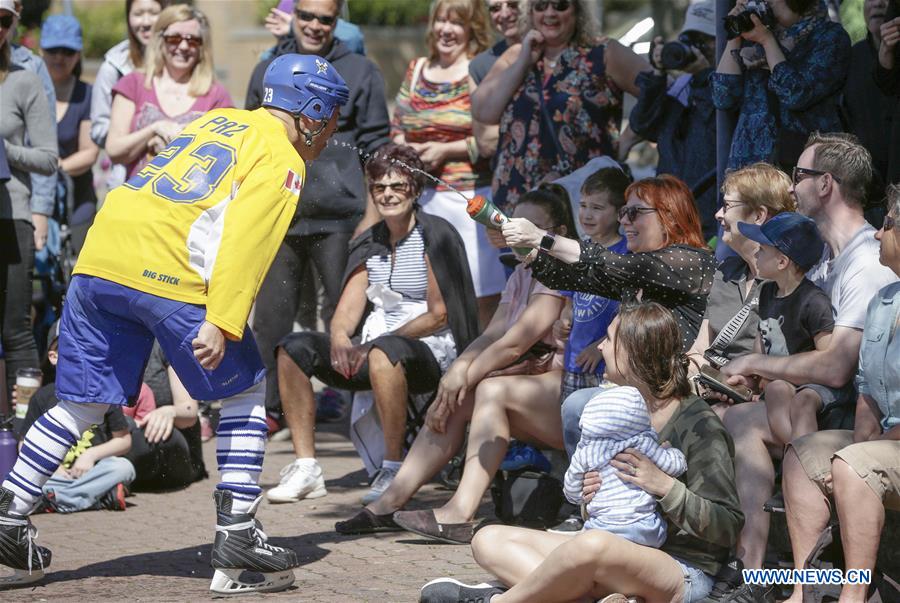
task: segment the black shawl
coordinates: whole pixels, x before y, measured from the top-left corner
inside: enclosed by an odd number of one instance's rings
[[[430,215],[416,208],[416,221],[420,225],[426,253],[442,294],[447,309],[449,326],[453,335],[458,355],[479,335],[478,309],[466,253],[462,240],[451,224],[442,218]],[[392,250],[387,226],[382,220],[365,231],[350,243],[348,263],[344,278],[344,286],[351,274],[373,256],[390,254]],[[372,308],[367,304],[366,316]],[[365,316],[357,329],[358,332],[364,322]]]

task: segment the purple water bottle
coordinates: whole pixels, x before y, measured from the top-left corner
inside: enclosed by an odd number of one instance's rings
[[[17,453],[18,449],[17,442],[12,429],[12,417],[4,417],[0,416],[0,481],[2,481],[12,469],[17,459]]]

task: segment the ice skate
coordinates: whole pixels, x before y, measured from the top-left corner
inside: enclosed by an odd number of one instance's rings
[[[50,566],[51,553],[48,549],[38,546],[33,542],[37,535],[37,530],[31,523],[28,517],[14,514],[9,511],[14,497],[13,491],[0,487],[0,567],[0,589],[31,583],[41,579],[44,575],[44,570]]]
[[[216,570],[209,589],[218,594],[229,595],[284,590],[295,581],[293,569],[300,565],[295,551],[269,545],[260,523],[253,517],[263,497],[258,497],[247,514],[232,514],[232,493],[226,490],[216,490],[214,494],[217,510],[216,534],[211,557],[211,565]]]

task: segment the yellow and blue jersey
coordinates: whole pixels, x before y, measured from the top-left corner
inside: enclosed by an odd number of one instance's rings
[[[220,328],[231,338],[240,340],[255,297],[294,216],[305,175],[305,165],[286,136],[282,123],[263,108],[253,111],[223,109],[211,111],[186,127],[184,131],[128,182],[109,193],[90,230],[73,273],[99,277],[164,298],[206,306],[206,319]]]

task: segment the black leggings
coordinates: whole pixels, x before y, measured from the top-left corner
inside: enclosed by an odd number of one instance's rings
[[[367,360],[358,372],[348,379],[332,368],[330,357],[330,336],[324,333],[310,332],[288,334],[279,344],[307,377],[315,377],[329,386],[352,391],[365,391],[371,389]],[[406,377],[408,390],[412,394],[424,394],[436,390],[442,373],[440,367],[429,347],[419,339],[393,335],[384,335],[371,342],[372,347],[382,350],[393,364],[402,363]]]
[[[24,220],[0,220],[0,320],[0,336],[2,336],[2,347],[6,362],[6,383],[10,395],[16,379],[17,370],[23,368],[40,368],[38,352],[32,329],[31,316],[32,288],[35,250],[34,245],[34,229],[31,223]]]
[[[305,267],[310,261],[314,264],[325,291],[325,302],[322,309],[322,319],[327,329],[340,296],[343,275],[347,261],[349,240],[352,235],[348,233],[329,233],[301,236],[287,236],[281,246],[257,296],[255,313],[252,327],[267,373],[266,408],[276,414],[281,405],[278,397],[274,350],[279,341],[293,330],[293,323],[300,305],[302,281]]]

